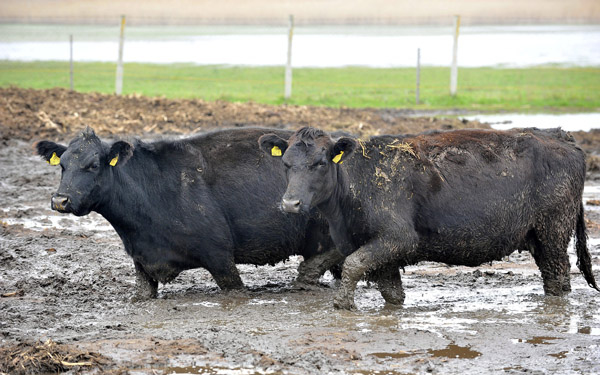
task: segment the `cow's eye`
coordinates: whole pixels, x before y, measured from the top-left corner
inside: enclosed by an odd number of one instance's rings
[[[291,166],[290,164],[284,161],[283,164],[285,168],[289,169]]]
[[[322,159],[317,162],[313,164],[313,167],[323,167],[327,165],[327,162],[324,160]]]
[[[88,166],[88,169],[92,170],[96,170],[99,166],[99,163],[98,162],[94,162]]]

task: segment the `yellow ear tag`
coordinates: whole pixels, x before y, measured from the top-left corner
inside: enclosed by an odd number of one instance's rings
[[[56,154],[54,151],[49,161],[47,162],[51,165],[55,166],[60,164],[60,159]]]
[[[344,153],[343,151],[339,151],[341,152],[333,158],[332,161],[335,163],[341,163],[339,164],[343,163],[340,161]]]
[[[112,159],[110,160],[109,165],[114,167],[117,164],[118,160],[118,155],[116,156]]]
[[[282,154],[281,149],[277,146],[273,146],[271,150],[271,155],[274,156],[281,156]]]

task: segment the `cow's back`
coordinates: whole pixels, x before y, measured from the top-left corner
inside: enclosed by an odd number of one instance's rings
[[[423,234],[421,247],[427,250],[432,260],[442,260],[447,263],[477,265],[490,259],[500,259],[517,248],[524,249],[530,232],[539,224],[543,217],[563,218],[569,232],[573,230],[583,187],[585,172],[585,162],[583,152],[560,131],[542,131],[534,129],[508,132],[486,131],[463,131],[435,134],[418,142],[423,157],[430,163],[432,181],[439,174],[438,183],[429,187],[418,199],[417,229]]]
[[[411,136],[380,136],[361,143],[356,153],[346,164],[355,194],[360,202],[371,231],[391,231],[407,222],[413,222],[420,239],[419,250],[407,258],[407,264],[426,259],[453,264],[476,265],[491,259],[499,259],[518,248],[522,248],[529,232],[543,216],[563,216],[565,224],[573,227],[582,192],[585,173],[585,157],[570,135],[558,129],[548,130],[527,129],[510,131],[478,130],[437,131]]]

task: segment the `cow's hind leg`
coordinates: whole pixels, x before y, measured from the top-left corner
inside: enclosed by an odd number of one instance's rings
[[[535,232],[534,237],[533,256],[542,276],[544,285],[544,291],[546,295],[561,296],[568,294],[571,290],[570,281],[570,265],[567,250],[570,238],[571,231],[566,232],[562,228],[557,230],[551,230],[558,228],[550,226],[543,230]]]
[[[403,290],[401,277],[398,266],[392,265],[385,268],[378,272],[377,279],[379,290],[383,297],[386,303],[400,306],[404,303],[405,295]]]
[[[325,252],[315,255],[310,258],[303,261],[298,268],[298,276],[295,283],[295,287],[304,287],[304,286],[317,284],[320,277],[329,269],[335,266],[343,260],[345,256],[344,254],[335,248],[333,248]]]
[[[225,254],[217,254],[217,256],[213,256],[207,257],[210,261],[205,267],[210,273],[221,290],[226,291],[243,289],[244,286],[234,261],[233,255],[229,256]]]
[[[141,264],[137,262],[134,262],[135,269],[136,275],[136,290],[133,299],[135,301],[157,298],[158,281],[155,280],[146,272]]]

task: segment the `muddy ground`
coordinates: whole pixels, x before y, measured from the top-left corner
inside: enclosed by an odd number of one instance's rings
[[[207,102],[202,100],[153,98],[136,95],[121,96],[92,93],[82,93],[59,88],[44,90],[25,89],[14,87],[0,88],[0,140],[19,139],[31,141],[47,138],[58,140],[69,140],[78,131],[90,125],[101,136],[115,137],[136,135],[140,137],[173,136],[187,135],[217,128],[256,126],[296,129],[305,126],[313,126],[332,131],[341,130],[364,137],[383,134],[417,133],[422,131],[438,129],[489,128],[489,124],[465,120],[458,117],[469,113],[461,110],[427,111],[416,111],[411,109],[335,108],[288,105],[279,106],[251,103]],[[588,155],[588,169],[597,180],[600,176],[600,128],[589,132],[573,132],[575,138]]]
[[[60,173],[32,154],[31,143],[40,137],[67,139],[85,122],[95,126],[103,135],[140,134],[147,138],[193,132],[219,126],[244,125],[277,117],[266,125],[293,128],[309,123],[348,126],[352,131],[366,129],[375,133],[379,126],[414,126],[411,132],[432,122],[438,127],[478,126],[458,120],[419,118],[412,121],[399,111],[363,110],[340,110],[217,103],[185,102],[70,93],[63,90],[40,91],[0,88],[0,98],[10,105],[0,105],[0,222],[0,372],[19,373],[11,364],[36,363],[34,359],[46,354],[67,353],[59,367],[43,368],[47,371],[126,374],[326,374],[411,374],[432,373],[583,374],[600,373],[600,294],[587,286],[575,266],[574,251],[570,248],[573,292],[566,298],[544,297],[541,277],[529,253],[514,253],[504,261],[473,268],[426,263],[406,268],[403,278],[407,296],[404,308],[389,308],[373,286],[362,281],[357,291],[358,312],[335,311],[331,304],[336,285],[328,274],[322,280],[323,287],[310,291],[295,291],[290,288],[300,257],[270,267],[238,266],[248,292],[222,294],[205,270],[185,271],[170,284],[160,286],[158,300],[133,303],[134,268],[114,230],[96,213],[79,218],[50,211],[49,199],[59,183]],[[595,275],[600,280],[600,207],[592,204],[600,198],[600,183],[587,181],[584,199]],[[179,118],[156,125],[157,113],[184,113],[205,105],[198,113],[212,111],[213,122],[199,115],[188,122]],[[75,101],[99,113],[79,121],[69,113],[69,96]],[[135,109],[128,101],[139,104],[139,112],[146,118],[121,131],[112,131]],[[62,349],[54,353],[49,349],[54,341]],[[320,111],[329,117],[318,120]],[[159,110],[152,112],[153,100]]]

